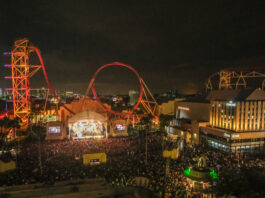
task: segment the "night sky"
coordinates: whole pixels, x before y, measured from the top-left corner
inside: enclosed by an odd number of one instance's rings
[[[0,53],[12,49],[13,42],[17,39],[26,37],[41,50],[50,80],[55,89],[64,90],[74,90],[83,93],[87,86],[93,74],[101,65],[116,61],[124,62],[134,67],[140,74],[154,94],[176,88],[181,93],[189,94],[194,93],[204,88],[203,84],[209,75],[224,68],[242,66],[265,67],[265,9],[263,1],[244,1],[234,0],[224,1],[218,0],[200,1],[154,0],[146,1],[142,0],[136,1],[123,0],[119,1],[111,0],[107,1],[97,0],[90,1],[86,0],[46,0],[42,1],[38,0],[7,0],[1,1],[0,10]],[[138,89],[137,80],[131,72],[121,68],[105,69],[96,81],[96,87],[99,92],[104,94],[115,93],[127,93],[129,89]],[[2,77],[9,74],[8,68],[0,67],[0,87],[10,87],[10,82]],[[32,87],[45,86],[43,77],[41,73],[32,78]],[[0,64],[9,63],[9,58],[0,55]]]

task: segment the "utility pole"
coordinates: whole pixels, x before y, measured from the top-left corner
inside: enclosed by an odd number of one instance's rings
[[[165,173],[166,171],[166,177],[168,178],[170,174],[170,158],[167,158],[166,161],[166,168]]]
[[[147,166],[148,162],[148,147],[147,134],[147,129],[146,132],[146,136],[145,140],[146,138],[145,149],[145,163]]]
[[[40,134],[41,136],[40,131],[38,131],[39,133],[39,149],[38,147],[39,153],[39,166],[41,175],[43,175],[42,163],[41,156],[41,139]],[[31,130],[32,132],[32,127]]]

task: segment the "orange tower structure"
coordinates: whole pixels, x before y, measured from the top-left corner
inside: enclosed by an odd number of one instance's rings
[[[18,117],[21,119],[24,126],[28,126],[31,107],[30,106],[30,78],[42,67],[39,65],[30,65],[29,58],[30,53],[34,51],[34,47],[30,45],[29,40],[27,39],[23,39],[15,41],[13,49],[11,53],[12,69],[12,83],[13,99],[13,103],[14,117]]]

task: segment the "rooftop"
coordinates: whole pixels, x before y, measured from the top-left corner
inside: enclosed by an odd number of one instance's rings
[[[206,98],[207,100],[226,101],[232,101],[230,100],[237,101],[256,100],[265,100],[265,91],[260,88],[256,88],[258,89],[233,89],[215,90],[211,91],[207,97]]]

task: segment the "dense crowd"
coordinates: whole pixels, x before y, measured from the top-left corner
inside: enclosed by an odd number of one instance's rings
[[[47,185],[52,185],[57,181],[72,180],[78,178],[85,178],[104,177],[106,181],[115,186],[126,186],[130,185],[134,178],[139,176],[148,178],[150,182],[148,188],[161,196],[174,197],[184,197],[187,191],[191,191],[183,172],[187,167],[196,165],[196,158],[202,154],[206,154],[208,161],[208,166],[214,168],[219,167],[221,172],[223,168],[230,168],[244,166],[254,166],[258,165],[263,166],[262,162],[257,162],[237,157],[231,154],[218,152],[202,146],[192,146],[184,145],[183,149],[180,153],[179,159],[169,161],[170,172],[168,176],[166,173],[166,160],[162,156],[162,151],[161,136],[155,135],[148,135],[148,159],[146,164],[145,157],[145,145],[146,141],[145,137],[126,137],[103,139],[78,140],[72,141],[67,140],[61,141],[46,141],[42,143],[26,143],[14,145],[18,153],[15,159],[17,162],[17,169],[0,176],[0,185],[14,185],[36,183],[43,183]],[[107,163],[94,166],[83,166],[83,154],[94,153],[98,153],[103,152],[107,154]]]

